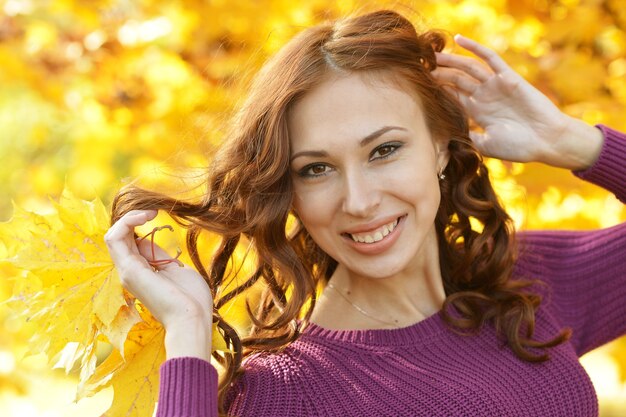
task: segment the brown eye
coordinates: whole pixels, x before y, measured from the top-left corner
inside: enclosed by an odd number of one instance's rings
[[[393,150],[391,146],[385,146],[378,149],[378,154],[381,156],[385,156],[391,153]]]
[[[323,174],[326,170],[326,166],[324,165],[315,165],[310,168],[310,172],[316,175]]]
[[[401,145],[399,144],[391,144],[387,143],[389,144],[384,144],[375,149],[371,156],[372,159],[383,159],[388,157],[392,155]]]
[[[298,174],[301,177],[317,177],[325,175],[329,173],[330,169],[329,165],[321,164],[312,164],[306,166],[299,171]]]

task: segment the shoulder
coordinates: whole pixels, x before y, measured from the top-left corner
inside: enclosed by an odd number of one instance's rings
[[[314,365],[309,351],[310,343],[298,341],[292,343],[280,352],[256,352],[245,358],[242,364],[242,372],[232,384],[227,396],[227,408],[232,412],[238,412],[243,416],[252,415],[259,416],[268,415],[307,415],[312,408],[310,398],[312,382],[315,372],[309,372]]]
[[[303,334],[295,341],[289,344],[281,352],[255,352],[243,360],[242,367],[249,378],[266,378],[279,380],[288,383],[303,384],[310,380],[312,375],[318,374],[322,369],[330,366],[335,354],[345,353],[345,346],[328,343]]]
[[[257,352],[247,357],[242,364],[242,366],[249,378],[264,378],[275,379],[286,382],[300,383],[302,376],[302,368],[306,366],[308,361],[302,358],[302,353],[298,346],[298,342],[294,342],[283,350],[279,352]]]

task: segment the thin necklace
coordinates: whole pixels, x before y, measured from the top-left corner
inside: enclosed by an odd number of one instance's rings
[[[372,315],[371,315],[351,301],[343,294],[329,282],[326,285],[334,290],[349,303],[354,307],[361,313],[368,317],[385,324],[391,325],[395,327],[399,327],[398,322],[399,321],[395,320],[395,323],[388,322],[380,319]]]

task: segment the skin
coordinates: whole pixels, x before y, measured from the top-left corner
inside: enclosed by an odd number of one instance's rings
[[[373,79],[354,74],[333,76],[308,93],[297,102],[288,116],[288,126],[292,152],[291,169],[295,193],[293,207],[299,218],[316,243],[340,264],[330,282],[349,296],[353,303],[386,321],[407,325],[431,315],[440,309],[445,298],[441,275],[434,220],[440,200],[438,173],[446,166],[448,155],[445,145],[434,141],[426,125],[422,107],[416,96],[381,78]],[[326,289],[323,294],[311,321],[328,328],[358,328],[381,327],[381,323],[364,316],[336,292]],[[363,253],[345,233],[362,229],[372,230],[397,218],[402,219],[394,231],[384,238],[394,242],[375,253]],[[394,126],[401,129],[390,130],[363,145],[362,139],[384,126]],[[380,246],[381,241],[370,246]]]
[[[438,153],[444,146],[437,147],[425,130],[418,103],[390,86],[377,88],[354,77],[331,83],[304,97],[302,104],[326,93],[327,101],[318,102],[318,106],[302,107],[302,120],[290,120],[290,130],[295,146],[306,145],[312,150],[326,149],[330,173],[317,183],[293,176],[297,191],[294,206],[318,243],[341,263],[331,281],[361,308],[388,321],[399,320],[397,325],[408,325],[436,312],[443,303],[443,291],[433,230],[434,210],[440,198],[436,175],[447,162],[447,155]],[[431,74],[457,96],[467,112],[484,130],[483,134],[470,132],[475,144],[484,156],[519,162],[538,162],[567,169],[585,169],[591,167],[599,157],[604,139],[599,129],[562,113],[541,93],[516,73],[492,50],[458,34],[455,39],[458,45],[478,56],[482,61],[460,55],[437,53],[438,68]],[[139,299],[164,326],[167,358],[193,356],[209,360],[212,334],[212,317],[206,314],[213,302],[210,290],[200,275],[191,267],[173,263],[161,266],[157,273],[146,261],[151,258],[147,240],[138,244],[133,237],[134,228],[154,220],[157,212],[134,210],[121,217],[104,236],[106,244],[124,287]],[[392,249],[369,257],[352,251],[340,239],[343,230],[366,222],[380,213],[407,215],[404,227]],[[318,302],[312,321],[326,327],[359,329],[386,327],[359,313],[342,298],[326,290]],[[360,139],[385,124],[403,125],[407,132],[391,131],[364,147],[356,145]],[[373,155],[374,148],[386,141],[403,141],[402,153],[383,160],[374,160],[391,149],[380,149]],[[156,259],[169,259],[170,255],[158,247]],[[328,193],[319,185],[325,181],[336,193]],[[305,163],[298,158],[291,165],[295,170]],[[325,172],[328,168],[316,167],[315,172]],[[331,211],[339,216],[335,219],[327,217]]]
[[[470,132],[470,138],[484,156],[515,162],[540,162],[550,166],[572,170],[582,170],[590,167],[599,157],[604,138],[600,130],[562,112],[543,94],[512,69],[497,53],[473,40],[456,34],[455,39],[458,45],[476,55],[481,61],[471,57],[445,53],[436,53],[438,66],[431,74],[445,86],[447,90],[457,96],[470,117],[482,128],[484,132]]]
[[[134,228],[143,225],[156,217],[157,210],[132,210],[121,217],[105,234],[104,239],[123,286],[143,303],[158,321],[162,323],[166,331],[165,342],[167,359],[175,357],[191,356],[209,360],[212,336],[212,318],[208,313],[212,308],[213,299],[209,287],[198,272],[189,266],[172,263],[161,265],[156,272],[146,260],[152,258],[149,240],[135,241],[133,234]],[[163,249],[155,244],[155,259],[167,259],[172,258]]]

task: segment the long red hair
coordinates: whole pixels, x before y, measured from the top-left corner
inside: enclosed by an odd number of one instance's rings
[[[542,342],[532,340],[535,312],[542,297],[523,290],[535,281],[510,278],[518,254],[513,223],[496,196],[481,156],[470,140],[467,118],[459,102],[429,74],[436,66],[435,52],[445,47],[445,33],[433,30],[417,31],[411,22],[394,11],[380,11],[323,23],[300,32],[264,65],[252,81],[247,98],[230,124],[225,143],[209,168],[208,189],[202,201],[190,202],[135,187],[124,188],[115,198],[112,211],[112,223],[131,209],[163,209],[187,229],[187,246],[195,266],[209,284],[214,297],[214,318],[234,353],[214,356],[227,370],[220,379],[218,401],[220,413],[225,414],[225,395],[236,374],[246,371],[241,368],[242,359],[256,351],[280,351],[296,339],[307,324],[315,305],[317,283],[326,283],[336,267],[336,262],[320,249],[303,227],[297,223],[292,234],[286,232],[293,194],[289,168],[290,150],[286,116],[295,102],[323,80],[329,72],[369,72],[387,76],[420,97],[430,132],[437,141],[448,137],[450,157],[441,186],[441,201],[435,221],[440,255],[440,264],[446,298],[443,309],[445,321],[452,330],[462,332],[478,328],[490,319],[516,355],[525,361],[543,361],[549,358],[546,352],[536,357],[527,347],[549,348],[567,340],[570,332],[564,331],[551,340]],[[249,335],[242,337],[218,313],[219,307],[260,281],[264,287],[258,307],[254,309],[246,304],[252,327]],[[250,240],[258,256],[256,270],[243,284],[225,294],[217,290],[223,286],[228,264],[240,239]],[[198,252],[198,237],[204,230],[222,235],[221,244],[209,267],[205,269]],[[484,225],[481,233],[471,229],[471,216]],[[464,317],[456,318],[446,312],[452,304]]]

